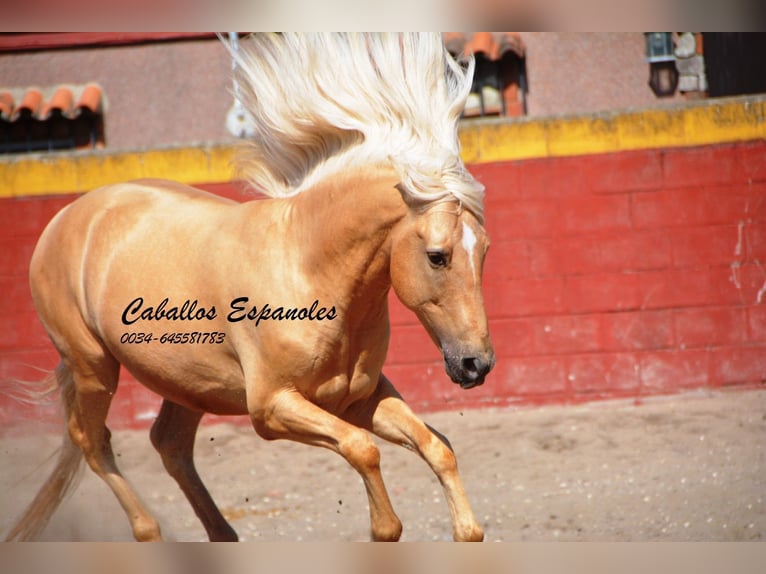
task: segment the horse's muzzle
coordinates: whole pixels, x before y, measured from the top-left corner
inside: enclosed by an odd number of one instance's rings
[[[464,389],[469,389],[483,384],[486,376],[494,366],[495,358],[493,353],[483,353],[476,356],[458,355],[454,355],[444,351],[444,356],[446,372],[453,382],[457,383]]]

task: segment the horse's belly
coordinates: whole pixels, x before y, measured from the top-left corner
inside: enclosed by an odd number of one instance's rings
[[[149,389],[171,401],[193,409],[220,415],[247,415],[247,407],[244,383],[239,366],[224,354],[194,353],[193,349],[180,349],[172,346],[167,349],[155,351],[151,354],[134,349],[128,350],[121,348],[113,350],[113,354],[120,362],[138,381]]]

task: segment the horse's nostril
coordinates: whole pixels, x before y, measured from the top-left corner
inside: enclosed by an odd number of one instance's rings
[[[475,358],[472,357],[468,358],[463,358],[461,364],[464,370],[475,373],[479,371],[479,361]]]

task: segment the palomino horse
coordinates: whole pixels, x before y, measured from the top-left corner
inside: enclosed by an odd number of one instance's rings
[[[430,466],[445,489],[456,540],[481,541],[484,535],[470,508],[451,447],[412,413],[382,371],[389,335],[387,295],[391,286],[405,306],[413,310],[441,351],[449,377],[465,389],[481,384],[494,364],[481,288],[483,262],[489,241],[482,225],[482,188],[465,169],[459,156],[457,122],[470,86],[473,62],[462,68],[446,53],[439,35],[258,35],[246,51],[235,51],[237,78],[257,135],[241,165],[244,175],[272,199],[238,203],[173,182],[154,180],[111,185],[86,194],[61,211],[44,230],[30,264],[31,289],[36,309],[62,360],[54,375],[62,393],[68,429],[56,468],[7,539],[30,539],[42,529],[68,487],[82,458],[109,485],[127,514],[136,540],[160,540],[160,528],[116,466],[105,421],[122,365],[142,384],[165,398],[150,435],[169,474],[177,481],[212,540],[236,540],[238,536],[219,511],[195,470],[192,455],[195,434],[203,413],[249,416],[257,433],[265,439],[288,439],[337,451],[361,475],[368,497],[373,540],[397,540],[403,530],[381,479],[379,451],[368,432],[416,451]]]

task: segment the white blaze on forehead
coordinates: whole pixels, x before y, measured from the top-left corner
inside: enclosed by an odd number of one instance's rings
[[[467,252],[473,276],[475,276],[474,250],[477,240],[476,236],[471,228],[470,228],[464,220],[463,224],[462,245]]]

